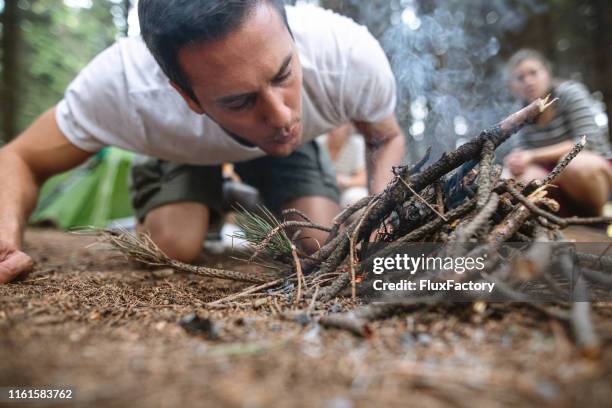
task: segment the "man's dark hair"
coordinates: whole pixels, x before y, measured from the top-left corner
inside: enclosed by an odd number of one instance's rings
[[[535,60],[540,62],[548,72],[552,74],[553,69],[551,62],[541,53],[533,49],[523,48],[513,54],[510,58],[506,64],[505,74],[508,79],[511,78],[512,72],[516,67],[526,60]]]
[[[189,83],[178,62],[178,54],[181,48],[192,43],[218,40],[239,28],[253,10],[261,3],[268,3],[279,12],[288,28],[288,25],[283,0],[139,0],[138,11],[141,33],[147,46],[166,75],[188,94],[194,101],[198,101]]]

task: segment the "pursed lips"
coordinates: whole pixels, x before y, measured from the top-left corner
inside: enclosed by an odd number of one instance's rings
[[[299,128],[300,121],[299,120],[291,126],[288,130],[282,130],[272,137],[272,141],[275,143],[287,143],[296,137],[298,132]]]

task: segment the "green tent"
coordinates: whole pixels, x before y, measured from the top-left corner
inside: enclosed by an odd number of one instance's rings
[[[73,170],[56,176],[47,181],[42,188],[37,207],[30,220],[33,224],[38,224],[50,222],[59,228],[66,229],[84,226],[105,227],[113,220],[129,217],[134,214],[130,201],[128,187],[128,179],[131,164],[134,154],[115,148],[105,148],[81,166]]]

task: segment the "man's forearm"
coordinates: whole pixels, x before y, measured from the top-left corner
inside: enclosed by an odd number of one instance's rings
[[[0,194],[0,240],[21,249],[23,232],[29,216],[35,205],[39,188],[39,184],[27,164],[17,155],[9,151],[4,150],[0,150],[0,190],[3,194]]]
[[[556,162],[567,153],[571,150],[574,144],[570,141],[565,141],[567,142],[563,142],[549,146],[534,149],[530,150],[533,162],[545,162],[549,163]]]
[[[401,132],[396,135],[387,139],[379,145],[375,146],[368,145],[366,154],[368,159],[367,161],[369,185],[370,193],[374,194],[383,191],[387,184],[393,179],[392,167],[400,165],[404,159],[405,149],[405,137]]]
[[[24,229],[30,214],[35,206],[40,185],[48,178],[58,173],[71,169],[89,158],[93,153],[82,150],[73,145],[63,134],[56,122],[55,107],[43,114],[27,129],[9,144],[0,150],[0,240],[20,249]]]

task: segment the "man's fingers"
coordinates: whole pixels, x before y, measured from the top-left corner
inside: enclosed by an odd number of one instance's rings
[[[21,274],[29,272],[33,266],[33,260],[27,255],[21,252],[17,252],[7,256],[0,264],[0,284],[2,284],[10,282],[17,278]]]

